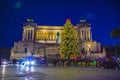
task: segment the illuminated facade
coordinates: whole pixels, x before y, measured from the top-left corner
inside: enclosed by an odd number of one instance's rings
[[[18,59],[23,57],[32,55],[36,56],[51,55],[57,54],[60,52],[58,52],[61,35],[61,31],[63,30],[63,26],[40,26],[36,24],[38,23],[35,23],[33,19],[28,19],[26,23],[23,24],[23,28],[22,41],[16,42],[14,43],[14,47],[12,47],[11,52],[11,59],[16,58]],[[81,58],[84,58],[85,56],[89,58],[91,57],[92,58],[101,57],[105,57],[105,51],[103,50],[101,50],[101,44],[96,42],[97,41],[93,41],[92,38],[91,28],[91,24],[89,23],[85,20],[80,20],[80,23],[75,26],[74,27],[75,31],[76,30],[78,34],[77,33],[78,37],[77,35],[79,41],[78,42],[80,49]],[[87,53],[86,55],[84,54]]]

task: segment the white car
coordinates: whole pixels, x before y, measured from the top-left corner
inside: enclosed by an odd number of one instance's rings
[[[1,65],[8,65],[8,61],[6,60],[2,60],[1,63]]]
[[[36,64],[37,63],[33,60],[30,61],[28,60],[24,61],[23,60],[24,65],[28,66],[32,66]]]

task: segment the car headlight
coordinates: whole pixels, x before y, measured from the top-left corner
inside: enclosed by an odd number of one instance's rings
[[[26,64],[29,65],[30,63],[31,62],[27,61]]]
[[[35,63],[36,62],[32,61],[31,64],[34,65]]]
[[[4,60],[3,64],[7,64],[6,60],[5,62]]]

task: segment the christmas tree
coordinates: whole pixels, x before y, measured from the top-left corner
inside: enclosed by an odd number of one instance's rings
[[[65,58],[69,59],[73,57],[74,56],[75,56],[79,55],[79,51],[78,42],[77,33],[74,28],[72,24],[71,23],[70,19],[67,19],[65,25],[64,23],[63,31],[61,33],[61,37],[60,50],[60,54],[61,58]]]

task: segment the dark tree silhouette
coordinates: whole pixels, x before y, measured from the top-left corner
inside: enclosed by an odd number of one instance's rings
[[[111,36],[112,37],[118,39],[120,38],[120,28],[118,28],[113,30],[112,29]],[[120,53],[119,46],[118,42],[117,41],[115,51],[116,55],[115,53],[116,56],[120,56],[119,51]]]

